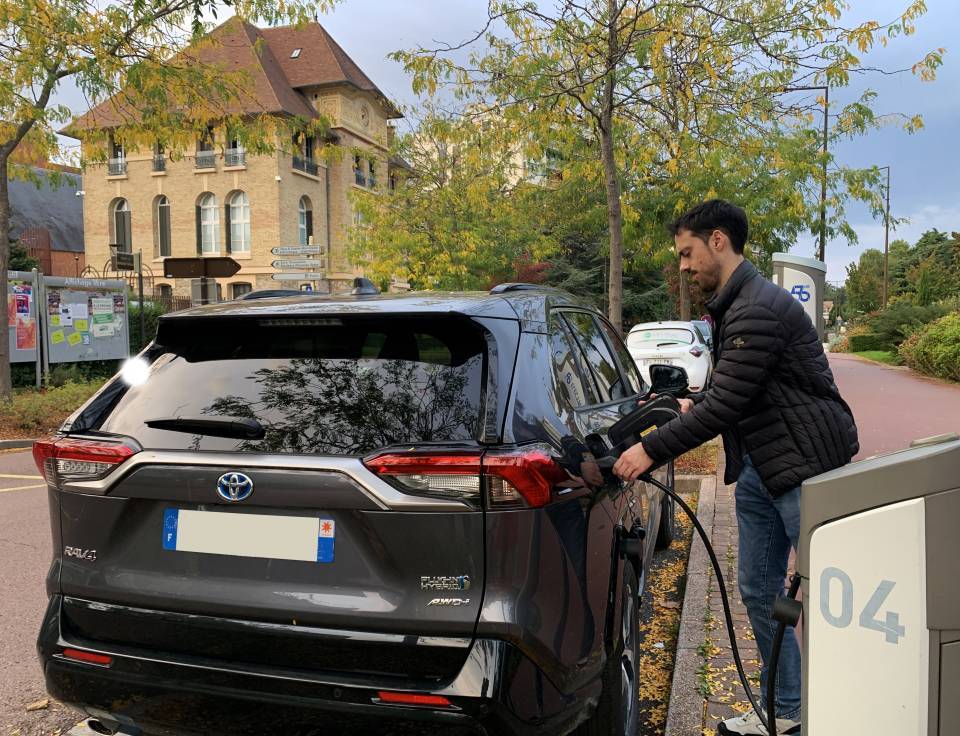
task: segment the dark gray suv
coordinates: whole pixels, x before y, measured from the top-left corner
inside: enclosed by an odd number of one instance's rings
[[[622,484],[595,461],[607,448],[606,431],[646,390],[623,343],[603,317],[564,292],[512,283],[485,293],[280,298],[226,303],[167,315],[159,321],[156,341],[67,421],[58,435],[34,446],[35,459],[47,479],[55,555],[46,583],[50,597],[38,644],[49,693],[88,712],[105,732],[178,734],[373,733],[414,721],[413,733],[452,728],[487,734],[631,734],[637,731],[637,610],[645,565],[672,534],[672,508],[647,484]],[[657,472],[672,483],[670,466]]]

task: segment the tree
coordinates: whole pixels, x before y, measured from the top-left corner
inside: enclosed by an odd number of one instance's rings
[[[201,19],[205,12],[215,17],[218,9],[227,4],[240,16],[251,20],[301,22],[329,6],[331,0],[291,0],[283,4],[268,0],[236,0],[222,4],[214,0],[136,0],[116,6],[90,0],[0,0],[0,61],[5,73],[0,89],[0,273],[5,272],[9,263],[9,177],[27,175],[26,167],[11,156],[23,145],[42,161],[57,153],[56,128],[70,120],[71,111],[53,101],[62,84],[73,83],[94,104],[115,96],[113,132],[132,148],[161,140],[169,145],[193,139],[211,120],[231,116],[231,103],[244,93],[245,75],[214,69],[201,63],[205,26]],[[255,153],[271,149],[279,138],[275,129],[293,122],[265,116],[248,118],[233,114],[231,120]],[[9,396],[11,388],[7,342],[0,340],[0,397]],[[88,161],[106,158],[105,148],[96,146],[97,139],[104,141],[107,131],[89,131]],[[6,322],[6,280],[0,278],[0,321]]]
[[[867,249],[861,255],[857,263],[848,265],[847,272],[846,290],[849,308],[853,314],[874,312],[882,307],[883,253],[876,249]]]
[[[11,241],[9,246],[10,250],[8,269],[18,271],[29,271],[34,268],[38,268],[40,264],[38,260],[29,256],[27,248],[18,241]]]
[[[638,224],[650,219],[648,212],[670,216],[713,190],[719,162],[731,162],[748,150],[748,159],[765,162],[756,175],[776,177],[786,168],[803,184],[768,214],[788,220],[786,232],[796,231],[795,219],[813,230],[813,204],[826,154],[817,154],[818,128],[812,116],[798,115],[778,101],[784,87],[815,83],[844,86],[853,72],[862,71],[857,54],[900,33],[908,33],[924,10],[923,0],[915,0],[894,24],[868,22],[852,27],[841,26],[838,6],[831,0],[732,0],[726,4],[631,0],[558,0],[552,10],[523,0],[489,0],[487,26],[463,43],[397,52],[394,56],[414,75],[414,91],[430,93],[449,83],[459,99],[495,106],[505,124],[534,138],[580,137],[591,143],[596,176],[605,194],[608,233],[609,315],[616,327],[621,325],[624,229],[631,216],[624,206],[625,196],[643,205],[635,211]],[[831,204],[836,208],[847,194],[880,202],[870,188],[879,179],[875,171],[835,177]],[[840,112],[840,130],[845,134],[862,132],[873,123],[869,94]],[[931,79],[942,60],[940,50],[930,53],[913,68],[921,76]],[[685,185],[686,177],[699,168],[705,175],[696,188]],[[788,143],[784,150],[804,156],[785,159],[774,143]],[[833,227],[855,237],[839,215]],[[921,121],[910,117],[907,126],[915,129]],[[473,49],[463,62],[463,49]]]
[[[353,198],[358,222],[349,232],[350,258],[364,267],[370,277],[384,285],[393,277],[409,281],[414,288],[457,289],[485,289],[499,281],[513,280],[520,264],[538,262],[557,246],[545,235],[549,220],[542,203],[551,192],[524,179],[525,166],[504,130],[485,119],[453,119],[427,109],[415,132],[399,137],[396,154],[411,167],[406,174],[400,173],[393,191],[357,191]]]

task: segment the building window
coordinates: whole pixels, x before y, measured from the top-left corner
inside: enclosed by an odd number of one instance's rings
[[[360,186],[365,186],[366,181],[363,166],[363,161],[360,155],[356,154],[354,157],[354,164],[353,169],[355,176],[355,183]]]
[[[197,254],[219,254],[219,242],[220,238],[219,227],[219,211],[216,198],[212,193],[204,193],[198,199],[196,208]]]
[[[110,157],[108,161],[108,176],[114,176],[125,175],[127,172],[127,166],[125,158],[125,150],[122,142],[117,140],[111,135],[109,141],[110,153]]]
[[[169,200],[165,195],[161,195],[155,198],[154,203],[153,219],[154,223],[154,252],[156,258],[163,258],[171,256],[170,206]]]
[[[252,291],[252,287],[251,283],[239,282],[231,285],[232,293],[232,299],[237,299]]]
[[[166,171],[166,163],[165,150],[164,146],[160,141],[154,144],[153,159],[153,171],[158,172]]]
[[[131,214],[127,200],[119,197],[110,204],[110,229],[111,245],[116,245],[121,252],[132,252],[132,241]]]
[[[376,188],[377,185],[376,180],[376,163],[372,160],[368,162],[369,170],[368,184],[370,188]]]
[[[195,168],[214,168],[216,155],[214,149],[214,132],[212,126],[208,126],[206,130],[198,139],[195,157]]]
[[[250,206],[248,197],[245,192],[239,191],[234,193],[228,198],[225,209],[227,240],[227,252],[242,253],[249,253],[251,248]]]
[[[172,288],[169,284],[158,284],[156,287],[155,298],[165,303],[169,306],[169,304],[172,300],[173,293]]]
[[[302,196],[299,201],[298,218],[299,244],[304,245],[312,243],[313,235],[313,217],[311,200],[306,196]]]

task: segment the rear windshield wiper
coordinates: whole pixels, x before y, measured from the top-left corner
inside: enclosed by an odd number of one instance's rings
[[[160,418],[147,420],[143,423],[151,428],[210,436],[244,439],[262,439],[265,435],[265,429],[257,419],[238,417],[178,417],[174,418]]]

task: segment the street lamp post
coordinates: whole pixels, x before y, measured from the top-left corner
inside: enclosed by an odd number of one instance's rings
[[[885,225],[883,272],[882,308],[886,310],[888,299],[889,280],[888,265],[890,206],[890,177],[891,167],[888,165],[877,168],[880,170],[886,170],[886,192],[884,221]]]
[[[821,186],[820,211],[819,253],[817,258],[821,261],[825,261],[826,220],[827,172],[828,138],[829,128],[829,85],[813,85],[811,86],[794,86],[782,88],[782,92],[806,91],[824,91],[823,139],[822,143],[823,155],[822,179]]]

